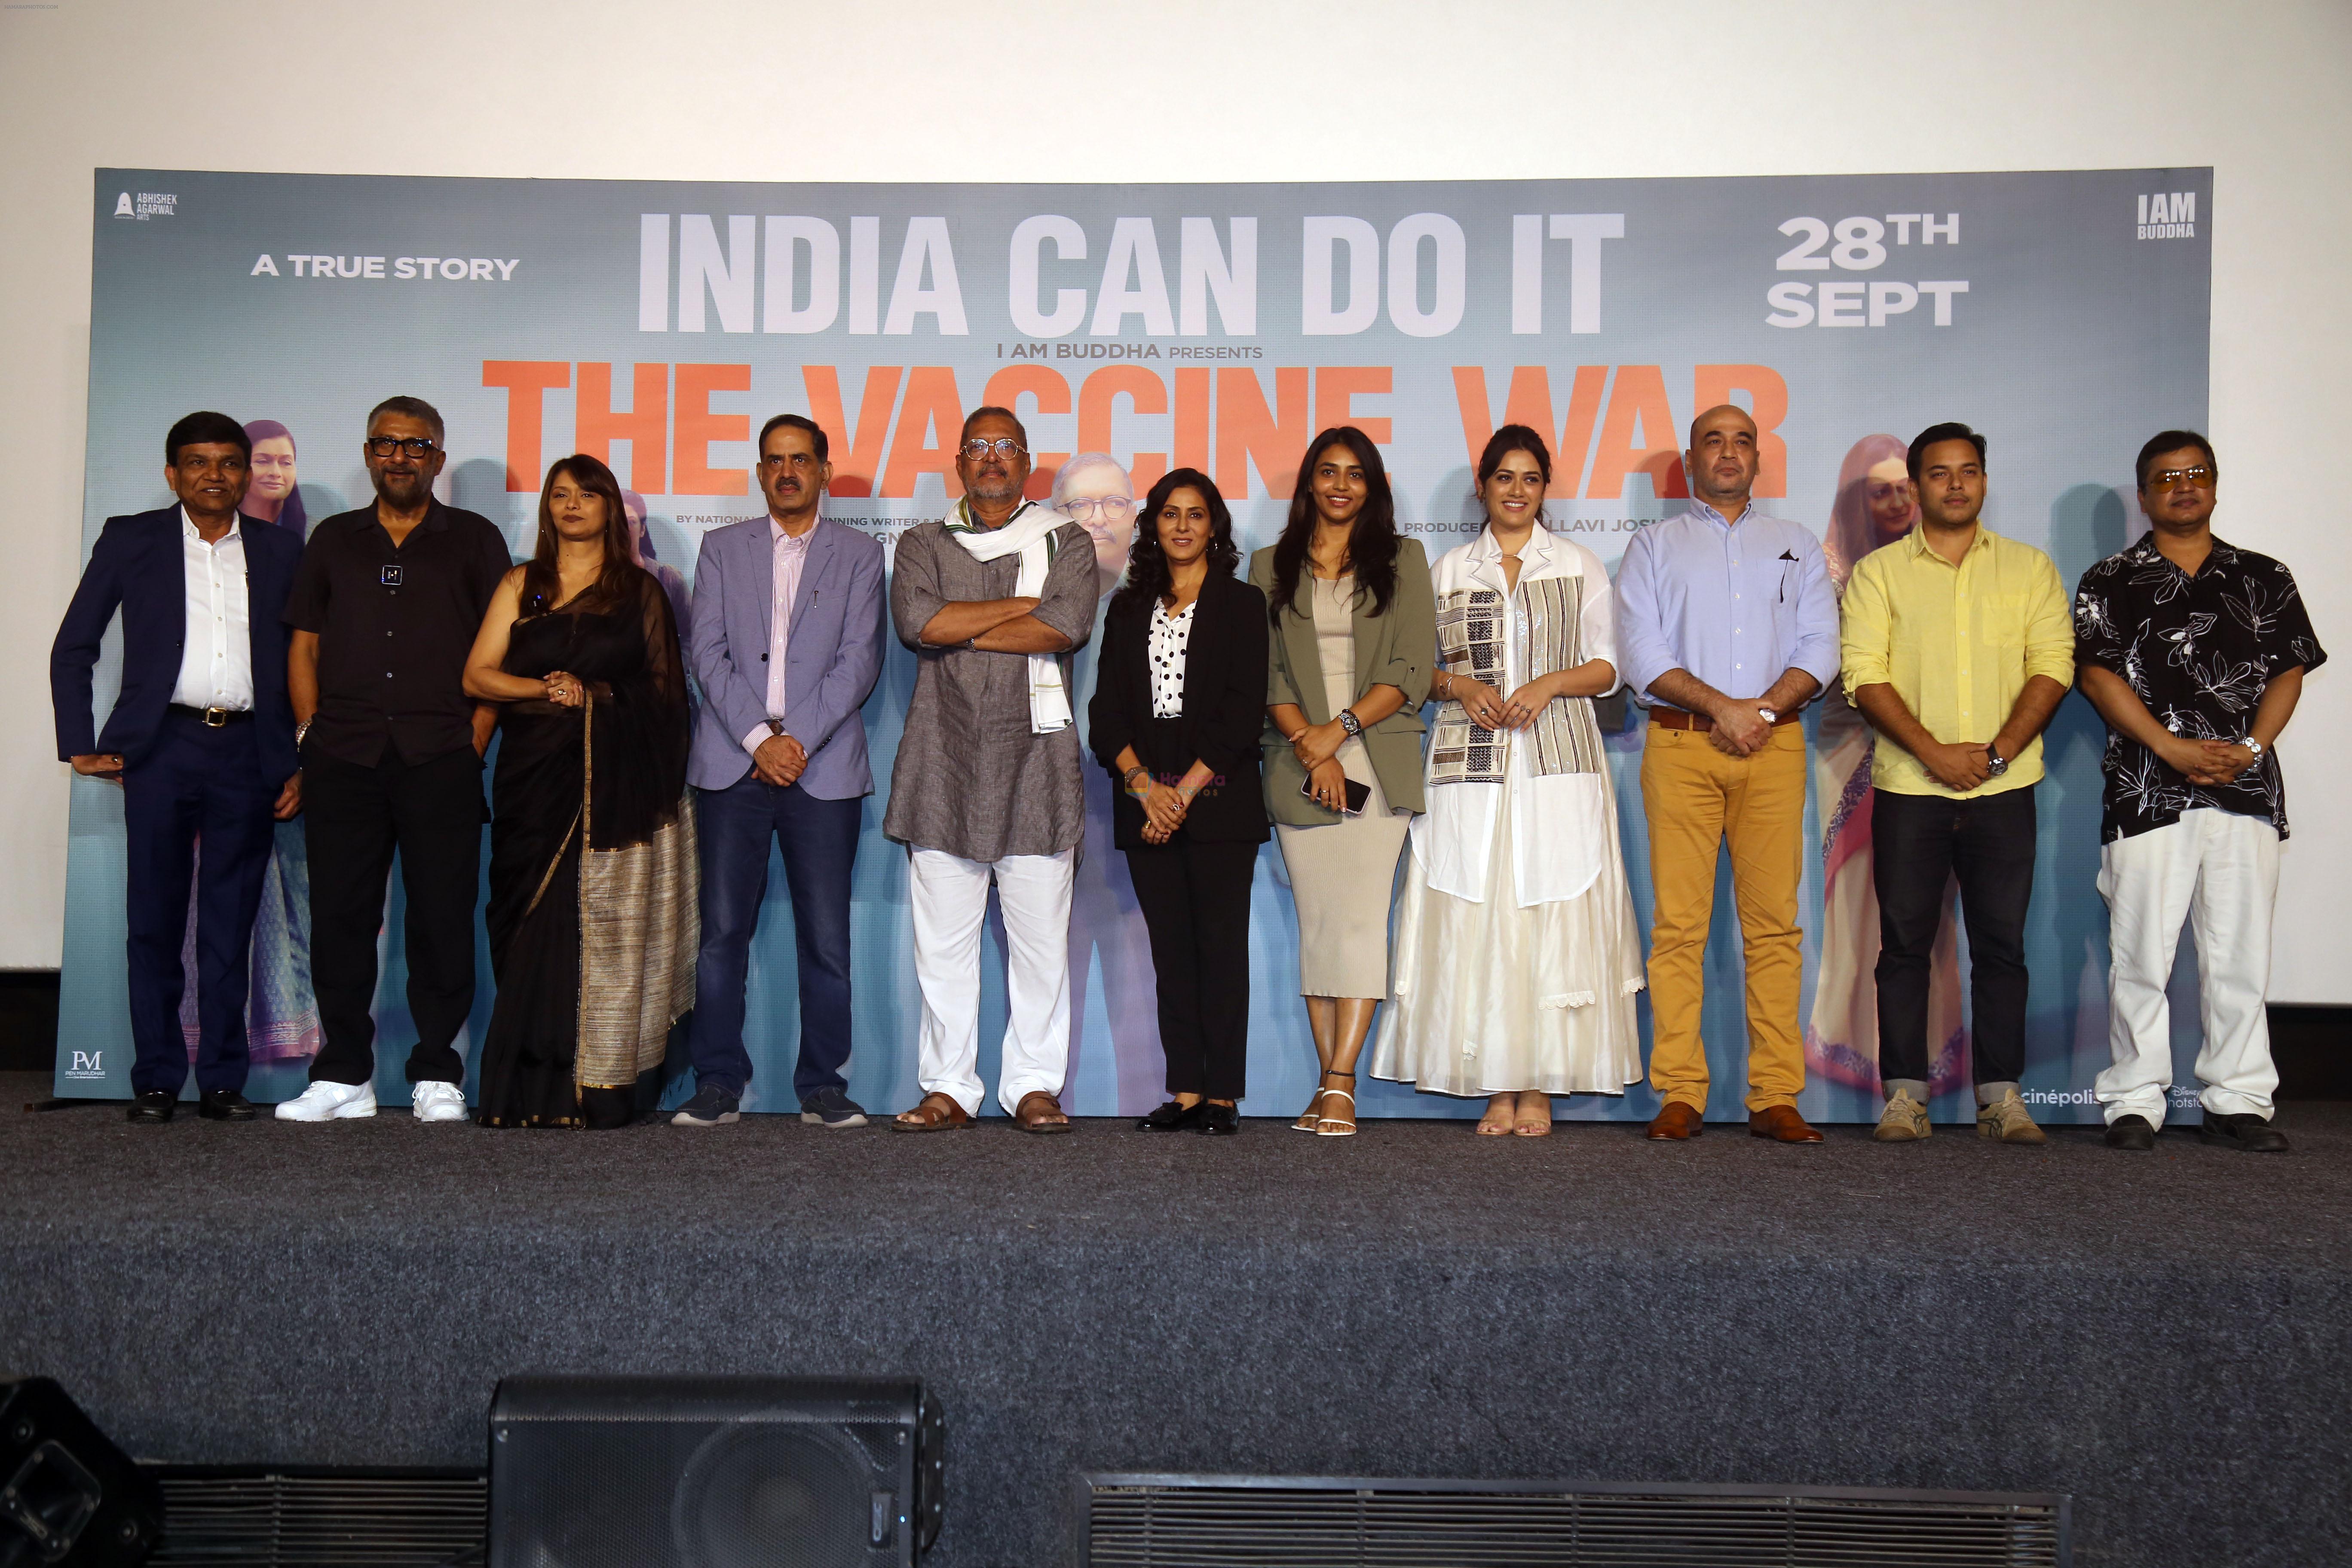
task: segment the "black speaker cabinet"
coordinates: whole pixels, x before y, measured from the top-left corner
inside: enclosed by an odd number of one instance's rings
[[[163,1515],[162,1488],[110,1442],[52,1379],[0,1379],[0,1568],[112,1568],[143,1562],[160,1537]]]
[[[938,1406],[914,1380],[775,1377],[519,1376],[499,1383],[491,1410],[489,1568],[869,1568],[911,1564],[935,1540],[941,1518],[942,1426]]]

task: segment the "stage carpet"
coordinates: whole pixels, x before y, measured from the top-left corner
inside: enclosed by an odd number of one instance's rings
[[[1104,1121],[1048,1139],[1006,1126],[919,1137],[753,1118],[732,1129],[536,1134],[416,1124],[403,1111],[355,1123],[129,1126],[118,1107],[17,1115],[45,1079],[0,1079],[0,1369],[56,1376],[134,1455],[161,1461],[479,1466],[493,1384],[519,1371],[914,1373],[935,1388],[947,1412],[949,1498],[937,1568],[1066,1563],[1073,1474],[1084,1470],[1549,1478],[2070,1492],[2078,1564],[2298,1564],[2352,1560],[2352,1105],[2287,1106],[2291,1156],[2245,1157],[2170,1131],[2151,1156],[2106,1152],[2094,1131],[2057,1131],[2042,1149],[2002,1147],[1944,1127],[1925,1145],[1882,1147],[1843,1127],[1822,1148],[1771,1147],[1720,1123],[1693,1145],[1651,1145],[1624,1125],[1566,1125],[1548,1140],[1476,1140],[1464,1122],[1377,1122],[1353,1140],[1317,1140],[1261,1121],[1233,1140],[1149,1135]]]

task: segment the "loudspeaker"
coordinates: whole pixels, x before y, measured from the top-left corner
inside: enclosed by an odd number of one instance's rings
[[[163,1501],[160,1485],[108,1440],[53,1380],[35,1377],[0,1380],[0,1568],[115,1568],[142,1563],[162,1534]]]
[[[760,1377],[526,1376],[503,1379],[494,1396],[490,1424],[489,1568],[904,1568],[931,1545],[940,1525],[943,1430],[939,1408],[915,1380]]]

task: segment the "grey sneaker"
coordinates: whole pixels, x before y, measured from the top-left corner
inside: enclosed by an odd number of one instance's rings
[[[716,1085],[698,1086],[696,1092],[670,1119],[671,1125],[686,1127],[713,1127],[740,1121],[740,1097]]]
[[[2033,1121],[2015,1089],[2010,1089],[1999,1102],[1979,1109],[1976,1129],[1979,1137],[2022,1144],[2040,1144],[2045,1142],[2044,1132]]]
[[[826,1088],[819,1090],[803,1101],[801,1120],[804,1124],[814,1124],[837,1130],[861,1128],[868,1125],[868,1119],[862,1108],[850,1100],[840,1089]]]
[[[1898,1091],[1886,1104],[1873,1135],[1877,1142],[1921,1141],[1930,1136],[1930,1125],[1926,1108],[1905,1091]]]

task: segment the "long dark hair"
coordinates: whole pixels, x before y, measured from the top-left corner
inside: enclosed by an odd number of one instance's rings
[[[1239,563],[1239,550],[1233,541],[1230,510],[1210,476],[1193,468],[1181,467],[1166,474],[1151,487],[1137,518],[1125,579],[1114,596],[1114,604],[1150,603],[1166,598],[1172,590],[1171,570],[1157,535],[1157,519],[1176,489],[1191,489],[1202,495],[1212,521],[1212,536],[1204,558],[1212,572],[1233,576]]]
[[[1396,531],[1392,490],[1376,445],[1360,428],[1345,426],[1325,429],[1308,444],[1295,482],[1288,517],[1274,553],[1274,589],[1269,606],[1270,619],[1278,626],[1281,615],[1293,605],[1316,520],[1311,486],[1314,472],[1324,452],[1335,445],[1345,445],[1365,470],[1368,487],[1367,500],[1353,525],[1347,556],[1360,593],[1370,592],[1374,616],[1384,614],[1394,594],[1399,536]]]
[[[614,473],[603,461],[584,454],[575,454],[552,464],[546,476],[540,499],[536,545],[520,586],[520,612],[525,617],[549,613],[559,605],[562,592],[556,562],[560,538],[552,521],[551,493],[559,475],[569,475],[578,488],[603,498],[605,507],[603,568],[597,582],[579,597],[616,604],[634,589],[644,570],[635,561],[621,490]]]

